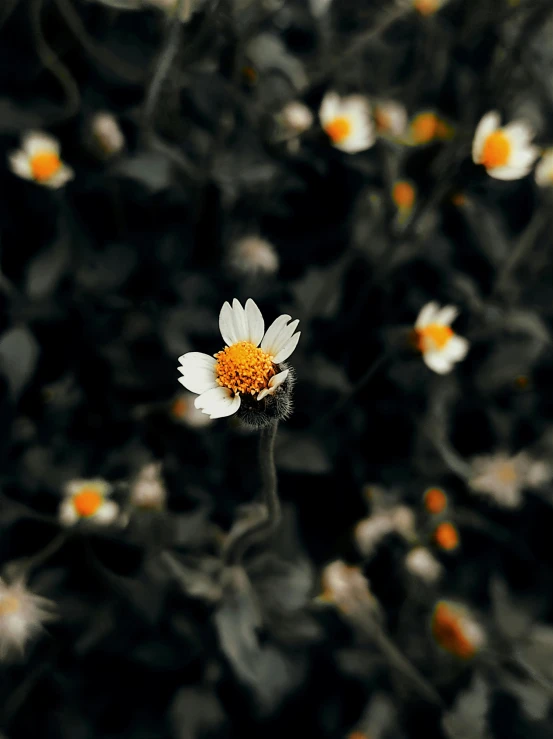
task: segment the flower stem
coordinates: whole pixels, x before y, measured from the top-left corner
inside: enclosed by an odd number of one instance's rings
[[[253,545],[262,541],[272,534],[279,524],[281,519],[281,509],[277,491],[277,479],[274,458],[274,445],[278,424],[277,420],[261,431],[259,447],[259,458],[262,486],[262,497],[265,510],[265,515],[260,519],[254,519],[251,524],[244,529],[234,538],[228,541],[224,555],[225,565],[234,565],[239,564],[248,549]]]

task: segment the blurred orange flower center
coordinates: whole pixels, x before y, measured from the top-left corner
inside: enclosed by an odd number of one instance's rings
[[[173,403],[171,409],[173,415],[177,418],[183,418],[186,414],[188,408],[188,404],[185,398],[177,398]]]
[[[454,335],[453,330],[448,326],[440,324],[429,324],[429,325],[417,330],[417,332],[419,339],[419,350],[424,351],[438,349],[443,349]]]
[[[415,0],[414,6],[418,12],[422,15],[429,15],[435,12],[439,8],[439,4],[438,0]]]
[[[14,596],[7,595],[0,600],[0,614],[2,616],[14,613],[19,609],[19,599]]]
[[[216,380],[219,385],[228,388],[234,393],[244,393],[254,395],[266,388],[270,379],[275,373],[274,365],[270,356],[250,342],[239,342],[216,353]]]
[[[511,144],[507,136],[501,129],[490,134],[485,141],[480,162],[487,168],[493,168],[507,165],[511,151]]]
[[[399,208],[406,209],[412,208],[415,198],[415,192],[413,186],[407,182],[402,181],[396,183],[393,188],[392,197],[395,203]]]
[[[61,161],[58,155],[53,152],[40,152],[32,157],[30,164],[33,176],[33,178],[39,182],[45,182],[58,172],[61,166]]]
[[[391,124],[391,116],[385,109],[381,107],[377,107],[374,114],[374,118],[377,129],[382,132],[386,131],[390,128]]]
[[[428,511],[435,514],[443,511],[447,503],[447,499],[445,493],[441,489],[433,488],[427,491],[425,495],[424,501],[427,512]]]
[[[446,551],[450,551],[456,548],[459,542],[459,536],[457,530],[454,525],[448,522],[444,522],[437,527],[434,533],[434,539],[438,546]]]
[[[327,134],[334,143],[340,143],[346,139],[350,135],[352,127],[350,121],[344,117],[339,117],[326,124],[324,129]]]
[[[412,131],[414,139],[418,143],[425,143],[432,140],[436,135],[438,123],[437,117],[432,113],[420,113],[412,122]]]
[[[433,618],[432,627],[432,632],[438,644],[443,648],[455,655],[462,658],[467,659],[471,658],[475,653],[475,647],[467,638],[464,634],[459,619],[453,611],[445,604],[441,603],[436,607]]]
[[[103,501],[102,495],[95,490],[89,489],[85,489],[73,496],[73,504],[78,514],[83,517],[87,517],[96,513]]]
[[[504,483],[511,483],[516,481],[518,476],[514,464],[510,462],[506,462],[499,465],[496,473],[499,480]]]

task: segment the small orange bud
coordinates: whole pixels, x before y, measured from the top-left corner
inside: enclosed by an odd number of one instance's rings
[[[186,414],[188,406],[186,399],[181,396],[173,401],[171,408],[171,412],[173,416],[181,420]]]
[[[429,513],[436,514],[440,513],[447,507],[447,497],[443,490],[436,488],[429,488],[424,495],[424,506]]]
[[[450,522],[443,522],[436,527],[433,538],[437,546],[446,551],[453,551],[459,546],[459,535],[455,526]]]
[[[399,181],[394,184],[392,191],[392,198],[397,207],[401,209],[410,209],[413,207],[415,200],[415,188],[408,181]]]
[[[478,624],[475,623],[465,611],[442,601],[436,605],[432,618],[431,630],[436,642],[445,650],[462,659],[471,659],[483,642],[483,634]]]

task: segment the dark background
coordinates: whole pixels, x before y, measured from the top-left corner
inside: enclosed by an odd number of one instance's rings
[[[146,462],[159,460],[168,494],[167,512],[132,515],[127,528],[76,530],[50,559],[34,568],[28,587],[56,601],[59,616],[20,661],[2,667],[0,680],[2,727],[8,739],[113,739],[152,739],[297,735],[335,739],[348,736],[376,693],[391,702],[392,718],[382,737],[446,737],[441,720],[478,673],[489,690],[486,730],[491,737],[552,737],[553,725],[548,709],[535,721],[507,685],[511,675],[525,680],[531,693],[536,682],[502,658],[515,647],[499,633],[489,585],[499,576],[522,601],[533,622],[551,622],[553,516],[547,490],[527,494],[522,508],[508,511],[473,495],[439,453],[443,433],[463,459],[500,450],[536,449],[548,462],[552,411],[550,330],[552,317],[551,196],[529,177],[513,182],[494,181],[470,161],[472,135],[481,116],[495,107],[508,119],[524,116],[536,127],[539,146],[550,145],[553,107],[553,9],[548,1],[454,0],[430,18],[386,3],[335,0],[326,17],[316,19],[305,2],[246,3],[205,0],[186,25],[176,24],[155,7],[124,12],[85,0],[5,0],[0,11],[0,255],[1,562],[5,564],[37,553],[56,537],[62,487],[71,478],[104,477],[117,486],[115,498],[125,506],[128,483]],[[217,320],[223,301],[255,299],[268,323],[284,312],[301,319],[302,339],[291,360],[296,371],[295,412],[278,433],[276,455],[285,524],[272,544],[248,555],[247,569],[263,615],[256,621],[249,599],[227,609],[219,583],[220,541],[243,505],[258,494],[257,434],[226,418],[196,429],[171,411],[179,392],[177,358],[187,350],[214,352],[222,347]],[[316,122],[293,152],[275,136],[275,116],[288,100],[301,99],[316,113],[327,90],[398,99],[412,115],[434,109],[455,126],[454,139],[424,147],[399,146],[380,140],[369,150],[352,156],[333,149]],[[433,550],[446,569],[439,587],[419,588],[402,566],[409,545],[392,533],[365,562],[355,547],[352,530],[370,512],[362,492],[367,483],[383,486],[390,501],[411,506],[424,544],[430,527],[421,501],[425,488],[438,485],[448,492],[462,543],[452,555]],[[387,633],[441,695],[445,710],[426,703],[399,678],[377,648],[336,609],[314,606],[322,567],[337,557],[362,567],[377,598]],[[431,373],[404,340],[421,307],[432,299],[461,308],[455,331],[471,340],[470,355],[445,378]],[[441,597],[459,599],[477,612],[488,634],[488,651],[469,665],[438,653],[427,626],[433,605]],[[75,179],[56,192],[12,175],[6,160],[24,132],[38,127],[60,138],[63,158],[75,171]],[[280,260],[279,272],[251,279],[230,270],[229,254],[236,239],[253,234],[272,242]],[[126,149],[113,159],[98,158],[90,139],[90,120],[97,111],[113,112],[126,136]],[[390,187],[397,178],[414,181],[418,195],[413,217],[402,230],[396,224]],[[251,42],[266,32],[282,41],[282,56],[252,59]],[[523,237],[532,245],[506,275],[502,268]],[[187,569],[178,578],[162,555],[169,550]],[[384,360],[366,383],[359,380],[383,356]]]

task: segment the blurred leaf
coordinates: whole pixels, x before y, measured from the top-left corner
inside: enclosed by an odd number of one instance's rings
[[[287,471],[304,472],[314,474],[320,474],[328,472],[332,467],[325,451],[318,440],[297,433],[281,432],[277,442],[276,455],[277,467]]]
[[[152,192],[156,192],[168,188],[171,184],[171,167],[167,158],[158,153],[145,151],[132,157],[123,159],[114,167],[113,171],[118,175],[129,178],[139,183]]]
[[[487,728],[487,715],[489,708],[489,687],[480,674],[475,673],[469,688],[460,694],[454,704],[453,708],[447,712],[442,720],[442,726],[449,739],[484,739],[489,736]]]
[[[515,697],[517,698],[523,711],[530,720],[539,721],[543,720],[547,715],[551,701],[550,691],[534,682],[519,680],[510,676],[505,676],[502,683],[505,688]]]
[[[171,716],[174,734],[177,739],[203,739],[208,732],[216,731],[225,721],[226,716],[220,703],[215,695],[205,690],[190,688],[182,688],[175,696],[171,709]]]
[[[527,628],[531,620],[531,616],[521,605],[516,603],[511,597],[508,590],[507,585],[498,575],[491,578],[490,591],[493,611],[496,623],[503,635],[511,639],[516,639],[520,637]]]
[[[46,249],[38,254],[31,262],[27,271],[26,288],[26,292],[29,298],[36,300],[46,297],[53,293],[65,270],[68,264],[69,250],[67,242],[63,239],[59,239],[53,243],[51,247]]]
[[[33,374],[39,353],[39,346],[31,332],[26,327],[18,327],[10,330],[0,338],[0,369],[5,375],[8,381],[12,397],[17,398]]]

